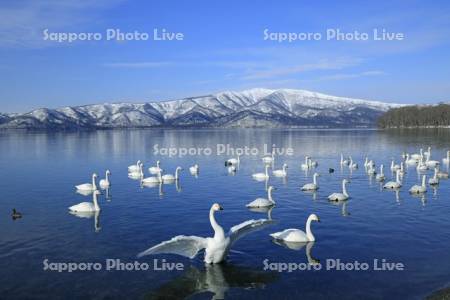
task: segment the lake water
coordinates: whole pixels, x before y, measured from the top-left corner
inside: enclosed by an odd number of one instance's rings
[[[408,168],[400,192],[384,191],[376,180],[365,173],[362,160],[367,155],[378,164],[384,163],[387,180],[392,177],[389,167],[392,158],[400,162],[402,152],[417,153],[420,148],[432,147],[432,158],[441,161],[450,145],[450,130],[396,131],[345,130],[340,131],[292,130],[126,130],[67,133],[0,132],[0,299],[92,298],[97,299],[163,299],[187,297],[194,299],[211,299],[214,295],[231,299],[379,299],[422,298],[450,284],[450,180],[442,180],[436,189],[428,187],[425,197],[410,196],[407,189],[421,180],[415,168]],[[289,167],[287,180],[271,177],[268,184],[277,188],[272,195],[278,205],[270,212],[275,224],[241,238],[233,247],[226,264],[204,266],[202,252],[194,260],[174,255],[157,255],[136,259],[137,253],[179,234],[212,236],[208,215],[211,204],[218,201],[225,209],[216,214],[217,221],[226,229],[248,219],[266,218],[268,214],[249,211],[244,205],[260,196],[266,197],[266,183],[253,181],[250,174],[264,170],[260,156],[242,156],[238,172],[232,177],[224,166],[225,159],[236,155],[216,155],[216,144],[263,149],[264,144],[293,149],[293,155],[280,155],[275,157],[275,166],[278,170],[285,161]],[[268,234],[287,228],[304,228],[309,213],[316,213],[322,221],[311,225],[317,240],[309,250],[312,257],[321,262],[322,270],[283,272],[265,270],[265,262],[307,264],[306,247],[297,250],[275,244]],[[107,168],[111,170],[112,188],[98,197],[101,210],[98,216],[83,218],[70,214],[67,207],[92,198],[75,193],[74,185],[90,181],[91,172],[97,172],[102,179]],[[140,188],[139,182],[128,178],[127,167],[139,159],[145,162],[145,170],[159,159],[164,169],[172,174],[177,166],[184,167],[179,184]],[[119,259],[123,262],[147,262],[153,264],[153,260],[182,263],[184,271],[105,271],[105,259]],[[98,262],[104,267],[99,271],[57,272],[43,269],[45,258],[50,262]],[[153,154],[156,143],[160,147],[180,147],[211,148],[214,155],[171,157]],[[307,154],[319,163],[318,168],[320,190],[315,194],[300,192],[300,186],[312,180],[313,171],[305,172],[299,168]],[[333,259],[346,263],[359,262],[371,265],[368,271],[326,270],[326,262]],[[348,187],[351,199],[344,203],[330,203],[326,198],[330,193],[340,191],[343,177],[352,180]],[[404,271],[375,271],[372,267],[374,259],[404,264]],[[352,172],[347,168],[339,169],[340,152],[352,156],[359,164],[359,169]],[[198,178],[189,174],[188,167],[195,163],[201,165]],[[23,215],[22,219],[11,220],[11,208],[17,208]],[[329,175],[329,167],[336,169]]]

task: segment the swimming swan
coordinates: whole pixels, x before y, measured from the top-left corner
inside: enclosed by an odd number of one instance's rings
[[[97,189],[93,194],[93,202],[83,202],[76,205],[72,206],[68,208],[70,211],[77,212],[91,212],[100,211],[100,208],[98,204],[97,197],[100,193]]]
[[[397,189],[401,187],[402,185],[400,179],[400,174],[398,170],[396,172],[396,180],[394,181],[390,181],[386,183],[383,187],[385,189]]]
[[[205,249],[204,262],[209,264],[214,263],[219,263],[225,260],[230,249],[237,240],[249,233],[260,229],[274,221],[266,220],[268,219],[250,220],[246,221],[238,225],[232,227],[226,235],[221,226],[216,222],[214,214],[215,212],[224,209],[218,204],[216,203],[212,205],[209,213],[209,217],[211,225],[214,230],[214,236],[205,238],[196,236],[187,236],[181,235],[174,237],[170,240],[163,242],[144,251],[138,254],[138,257],[141,257],[152,254],[159,254],[164,253],[181,255],[192,259],[197,255],[199,251]]]
[[[139,167],[140,169],[139,164],[140,166],[141,162],[139,159],[135,165],[132,165],[128,166],[128,172],[130,173],[135,172],[139,172]]]
[[[313,178],[313,183],[308,183],[302,186],[301,190],[304,191],[314,191],[319,189],[319,187],[317,181],[317,177],[321,176],[317,173],[314,173]]]
[[[151,174],[155,174],[159,173],[162,169],[160,167],[160,161],[158,160],[157,159],[156,166],[153,166],[148,169],[148,170]]]
[[[134,179],[142,179],[144,175],[143,172],[143,166],[141,163],[139,166],[139,171],[130,172],[128,175],[129,178]]]
[[[77,185],[76,188],[77,190],[86,191],[93,191],[97,190],[96,179],[98,174],[94,173],[92,175],[92,183],[88,183]]]
[[[166,174],[162,176],[162,181],[165,182],[171,182],[175,181],[179,179],[179,172],[183,170],[182,168],[178,166],[175,171],[175,175],[170,174]]]
[[[384,166],[382,163],[380,166],[380,173],[376,175],[376,180],[380,181],[384,181],[385,179],[384,170]]]
[[[267,191],[267,199],[265,198],[258,198],[245,206],[249,208],[250,208],[269,207],[275,205],[275,201],[272,198],[272,190],[274,190],[273,186],[269,186],[268,190]]]
[[[257,180],[264,180],[269,178],[269,174],[268,171],[269,166],[267,164],[265,167],[265,173],[256,173],[252,174],[252,177]]]
[[[439,166],[437,166],[437,177],[440,178],[449,178],[449,174],[447,172],[441,171],[439,170]]]
[[[105,175],[105,179],[100,180],[99,183],[100,187],[104,189],[110,187],[109,175],[111,175],[111,172],[108,170],[106,170]]]
[[[412,194],[418,194],[425,193],[427,191],[426,182],[426,175],[423,175],[422,178],[422,184],[420,185],[415,185],[410,188],[409,192]]]
[[[450,162],[450,150],[448,151],[447,152],[447,157],[442,159],[443,163],[443,164],[447,164],[447,166]]]
[[[193,175],[197,175],[199,171],[199,167],[198,164],[195,164],[189,168],[190,173]]]
[[[430,160],[431,156],[432,155],[426,155],[426,159],[425,163],[427,167],[433,168],[437,167],[440,163],[439,161],[434,160]]]
[[[156,176],[144,178],[141,179],[141,184],[153,184],[163,182],[162,175],[160,171]]]
[[[287,172],[286,170],[288,167],[286,163],[284,163],[282,167],[282,169],[276,170],[273,171],[273,175],[277,177],[283,177],[287,176]]]
[[[438,175],[438,168],[435,168],[434,175],[434,176],[429,179],[428,183],[431,185],[438,185],[439,183],[439,179],[437,173]]]
[[[348,159],[344,159],[343,155],[341,152],[340,164],[344,166],[348,166],[350,162]]]
[[[275,161],[274,160],[275,151],[273,148],[272,151],[271,155],[267,155],[263,157],[262,158],[263,163],[268,164],[270,164]]]
[[[237,155],[237,158],[231,158],[226,161],[225,162],[225,166],[227,166],[236,165],[240,163],[240,155]]]
[[[349,194],[347,192],[346,188],[346,184],[350,182],[349,180],[345,179],[343,179],[342,184],[342,193],[334,193],[328,196],[328,199],[331,201],[341,201],[346,200],[349,198]]]
[[[304,170],[306,170],[310,168],[311,166],[309,162],[310,157],[309,156],[305,156],[305,161],[302,165],[301,163],[301,168]]]
[[[289,242],[311,242],[315,241],[315,238],[311,230],[311,222],[314,221],[320,222],[320,221],[319,217],[315,214],[311,214],[308,218],[306,224],[306,233],[303,231],[299,229],[287,229],[280,232],[276,232],[269,235],[275,239],[284,241]]]
[[[356,169],[358,168],[358,164],[354,162],[351,156],[350,155],[350,159],[349,168],[352,169]]]

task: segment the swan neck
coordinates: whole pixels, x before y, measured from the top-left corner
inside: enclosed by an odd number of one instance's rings
[[[309,241],[315,241],[315,238],[313,234],[312,235],[311,226],[311,221],[312,221],[311,217],[309,217],[306,223],[306,234]]]
[[[222,227],[216,222],[214,214],[215,211],[212,209],[211,208],[209,216],[211,225],[214,231],[214,238],[224,238],[224,232]]]
[[[100,210],[100,208],[98,204],[97,198],[97,194],[95,192],[93,195],[93,202],[95,210],[98,211]]]
[[[97,190],[96,182],[95,177],[96,176],[92,176],[92,185],[94,190]]]
[[[313,179],[313,184],[316,185],[317,185],[317,174],[314,174]]]
[[[343,181],[342,186],[343,190],[343,194],[348,197],[348,194],[346,188],[346,183],[347,182]]]
[[[274,203],[274,201],[272,197],[272,190],[270,187],[268,190],[268,200],[273,203]]]

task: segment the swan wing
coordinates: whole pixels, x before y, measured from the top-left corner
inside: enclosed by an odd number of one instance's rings
[[[195,257],[198,253],[202,249],[206,248],[207,244],[207,239],[205,238],[194,236],[188,236],[180,235],[173,238],[167,241],[165,241],[146,250],[138,254],[138,257],[142,257],[147,255],[156,254],[163,254],[161,253],[170,254],[175,254],[187,257],[191,259]]]
[[[264,219],[260,219],[256,220],[252,219],[241,223],[230,228],[229,232],[229,236],[231,240],[231,243],[237,242],[236,241],[249,233],[259,230],[275,222],[272,220]]]

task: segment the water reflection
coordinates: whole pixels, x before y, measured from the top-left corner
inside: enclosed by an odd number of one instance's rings
[[[69,211],[69,213],[79,218],[85,218],[89,219],[94,218],[94,230],[95,232],[99,232],[101,230],[100,223],[100,211],[90,212],[79,212]]]
[[[146,299],[183,299],[191,297],[197,294],[213,293],[211,299],[225,299],[227,291],[231,288],[250,289],[262,289],[274,282],[279,278],[277,273],[257,270],[233,265],[224,263],[226,264],[206,264],[203,268],[199,268],[192,266],[181,276],[161,286],[144,297]]]
[[[312,249],[315,243],[316,242],[290,242],[274,239],[272,241],[273,243],[286,248],[297,251],[301,250],[302,248],[306,246],[305,251],[308,263],[313,265],[315,264],[319,264],[321,260],[314,258],[311,254]]]

